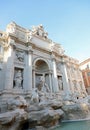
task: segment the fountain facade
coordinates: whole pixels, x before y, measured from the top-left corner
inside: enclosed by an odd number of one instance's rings
[[[59,120],[62,116],[63,115],[65,110],[67,110],[63,107],[63,104],[72,104],[77,102],[77,100],[80,100],[86,97],[87,95],[83,81],[81,71],[79,68],[79,63],[77,60],[70,57],[66,55],[64,50],[61,45],[54,42],[50,39],[48,37],[48,33],[44,31],[44,27],[41,25],[37,26],[33,26],[31,30],[27,29],[24,28],[18,25],[14,22],[10,22],[12,23],[8,24],[5,32],[0,31],[0,96],[0,109],[1,113],[3,113],[0,117],[0,121],[3,122],[2,117],[7,123],[5,124],[8,124],[12,122],[13,118],[17,119],[16,118],[17,113],[19,113],[20,117],[24,118],[22,122],[22,118],[19,119],[20,123],[19,125],[16,125],[15,129],[20,129],[23,121],[25,122],[29,119],[29,122],[32,122],[32,127],[35,125],[44,125],[49,127],[51,123],[51,126],[57,124]],[[9,110],[13,110],[14,115],[9,122],[5,119],[7,119],[9,115],[8,114],[12,114],[13,113]],[[44,119],[44,114],[49,115],[49,123],[48,123],[48,119],[47,115]],[[3,115],[7,111],[7,115],[4,118]],[[37,120],[34,120],[34,116],[36,118],[37,116]],[[12,127],[8,128],[7,129],[7,130],[12,129]],[[27,113],[30,113],[29,117],[28,117]],[[38,112],[41,116],[39,118]],[[22,110],[21,114],[20,110]],[[51,113],[53,113],[52,115],[51,117]],[[63,109],[60,108],[62,107]]]

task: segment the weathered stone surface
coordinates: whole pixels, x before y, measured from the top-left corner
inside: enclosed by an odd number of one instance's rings
[[[90,110],[90,102],[89,104],[90,97],[84,98],[79,99],[75,104],[73,101],[69,101],[67,100],[62,102],[60,99],[60,102],[57,98],[57,101],[55,97],[55,99],[49,99],[48,101],[46,97],[44,97],[44,100],[38,103],[35,103],[27,105],[26,100],[24,98],[20,97],[15,97],[17,98],[13,98],[7,101],[8,107],[9,112],[4,113],[0,114],[0,129],[3,130],[23,130],[22,127],[25,121],[29,123],[28,129],[33,130],[40,130],[38,129],[44,130],[48,130],[48,127],[50,130],[50,127],[57,125],[61,119],[70,120],[82,119],[89,118]],[[39,127],[40,126],[42,127]]]
[[[88,105],[84,103],[80,103],[78,104],[77,102],[76,104],[68,105],[64,105],[62,108],[65,113],[64,116],[65,114],[64,118],[68,120],[74,120],[79,119],[83,119],[87,118],[89,113],[90,113],[90,110]]]
[[[53,100],[45,101],[45,100],[41,102],[40,101],[39,106],[48,107],[52,107],[53,109],[57,109],[61,108],[63,104],[62,103],[61,101]]]
[[[36,126],[35,128],[27,129],[30,130],[50,130],[50,127],[49,129],[42,126]]]
[[[25,111],[29,113],[33,111],[40,111],[47,108],[47,107],[38,105],[39,104],[33,104],[35,105],[30,105],[30,107],[25,108]],[[49,108],[50,107],[48,107],[48,108]]]
[[[17,96],[17,97],[9,99],[8,100],[7,102],[8,110],[12,110],[18,108],[23,108],[27,107],[27,104],[25,99],[21,96]]]
[[[47,107],[47,109],[39,111],[34,111],[30,113],[29,114],[29,123],[31,123],[33,127],[33,125],[37,125],[35,126],[39,125],[51,127],[50,126],[57,123],[62,117],[64,113],[63,112],[61,109],[57,110],[48,109]]]
[[[13,111],[0,114],[0,124],[1,130],[18,130],[20,128],[20,124],[25,121],[27,120],[28,116],[28,114],[22,109],[17,109]]]

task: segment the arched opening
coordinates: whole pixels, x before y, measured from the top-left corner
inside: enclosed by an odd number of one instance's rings
[[[36,61],[35,68],[35,70],[41,73],[46,72],[50,69],[49,68],[46,62],[45,61],[40,59],[41,60]]]
[[[35,78],[35,86],[33,87],[38,87],[40,85],[41,79],[43,83],[42,82],[42,87],[43,85],[48,88],[49,88],[50,91],[50,80],[49,71],[49,67],[46,61],[42,59],[38,59],[35,63],[35,72],[34,76]]]

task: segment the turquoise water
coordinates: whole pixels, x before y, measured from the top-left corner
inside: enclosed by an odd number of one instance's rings
[[[72,122],[71,122],[65,123],[67,122],[61,123],[60,127],[53,129],[56,130],[90,130],[90,120],[88,121],[80,121],[76,122],[78,121]]]

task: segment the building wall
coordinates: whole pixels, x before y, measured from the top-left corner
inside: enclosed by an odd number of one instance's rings
[[[90,94],[90,59],[86,59],[86,60],[80,63],[80,68],[82,72],[83,77],[85,86],[88,93]]]
[[[90,59],[86,59],[86,60],[80,63],[80,68],[81,70],[90,69]]]
[[[84,80],[84,81],[86,88],[89,87],[90,87],[90,70],[84,70],[86,71],[82,71],[83,76]]]
[[[28,30],[21,27],[15,23],[10,23],[7,27],[6,31],[6,35],[2,35],[0,39],[0,43],[3,47],[4,51],[4,55],[2,55],[3,57],[0,63],[0,64],[3,63],[2,68],[2,72],[0,71],[1,80],[0,84],[0,88],[4,90],[8,90],[8,92],[17,93],[22,93],[31,91],[33,88],[37,87],[37,84],[40,77],[44,78],[47,85],[49,86],[50,92],[58,93],[64,94],[68,96],[71,94],[77,93],[77,97],[82,95],[82,94],[85,90],[82,77],[81,75],[81,71],[79,69],[79,63],[77,60],[70,57],[64,54],[64,51],[61,45],[54,42],[50,39],[49,39],[47,34],[44,30],[43,26],[39,26],[35,27],[31,30]]]

